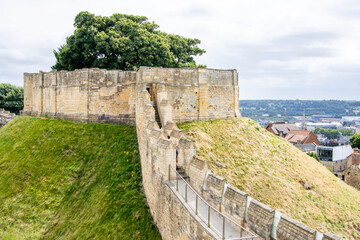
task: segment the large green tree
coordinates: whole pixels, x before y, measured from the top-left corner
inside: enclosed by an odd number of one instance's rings
[[[2,83],[1,85],[0,83],[0,108],[4,108],[4,109],[14,113],[19,113],[19,111],[23,109],[23,98],[24,100],[23,92],[23,88],[21,87],[17,87],[10,84],[6,84]]]
[[[350,139],[351,144],[352,142],[352,147],[355,148],[359,148],[360,150],[360,134],[358,133],[354,134]]]
[[[198,47],[200,43],[199,39],[186,38],[178,35],[168,34],[157,30],[158,26],[153,22],[149,22],[146,17],[121,14],[115,14],[109,17],[99,16],[86,12],[80,12],[75,18],[74,26],[76,28],[73,34],[66,39],[66,44],[61,46],[54,52],[56,59],[56,63],[52,68],[58,70],[70,70],[95,67],[109,69],[122,69],[126,70],[135,69],[141,66],[185,67],[197,67],[194,56],[201,55],[206,51]]]

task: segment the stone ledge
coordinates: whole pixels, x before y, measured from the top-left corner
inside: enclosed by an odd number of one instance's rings
[[[230,185],[227,185],[227,188],[224,195],[225,198],[234,198],[234,195],[237,194],[241,195],[242,197],[247,198],[248,194]]]
[[[344,239],[334,234],[329,232],[325,232],[322,240],[344,240]]]

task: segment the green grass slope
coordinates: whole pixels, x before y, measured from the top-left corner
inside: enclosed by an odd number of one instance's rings
[[[185,123],[178,126],[186,132],[188,137],[196,142],[198,156],[208,159],[212,172],[227,179],[228,183],[246,192],[252,197],[285,214],[315,229],[322,231],[330,231],[350,239],[360,239],[360,192],[354,188],[337,179],[332,173],[313,158],[308,156],[293,146],[287,141],[268,132],[252,120],[245,118],[238,119],[223,119],[212,121]]]
[[[141,190],[141,181],[140,158],[138,152],[136,132],[134,127],[122,125],[92,124],[84,124],[58,120],[30,118],[21,117],[14,120],[0,130],[0,239],[161,239],[157,229],[153,223]]]

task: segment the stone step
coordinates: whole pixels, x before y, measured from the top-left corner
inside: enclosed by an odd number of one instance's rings
[[[176,170],[181,177],[186,181],[188,181],[190,179],[188,175],[186,174],[184,169],[182,168],[184,167],[180,167],[178,166],[177,165]]]
[[[186,180],[189,179],[189,178],[190,177],[185,174],[180,174],[181,177]]]
[[[188,176],[184,177],[182,176],[182,177],[186,182],[190,182],[189,181],[190,178]]]
[[[162,127],[160,118],[156,102],[155,101],[153,105],[155,112],[155,121],[159,124],[157,125],[161,128]]]
[[[184,173],[186,172],[182,169],[177,169],[177,172],[180,173]]]

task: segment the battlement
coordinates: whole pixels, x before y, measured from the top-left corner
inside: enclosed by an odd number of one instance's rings
[[[171,108],[173,121],[180,122],[239,116],[238,95],[238,79],[236,70],[224,70],[197,68],[172,68],[150,67],[141,67],[136,71],[107,70],[101,69],[81,69],[73,71],[57,71],[33,73],[24,73],[24,109],[23,114],[37,116],[46,114],[48,116],[83,122],[101,122],[135,124],[135,115],[137,90],[146,90],[150,93],[151,101],[155,104],[168,104]],[[137,83],[142,87],[136,88]],[[164,98],[168,102],[161,102]]]

